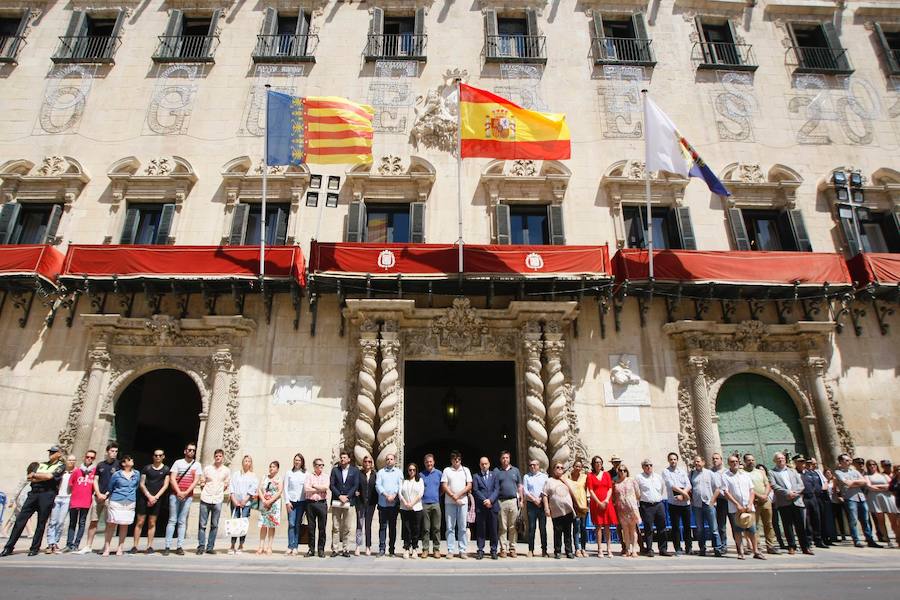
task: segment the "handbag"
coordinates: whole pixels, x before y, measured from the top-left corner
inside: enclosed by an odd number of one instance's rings
[[[242,537],[247,535],[249,528],[249,518],[245,517],[241,517],[237,518],[232,518],[224,520],[224,531],[226,537]]]
[[[470,525],[476,523],[476,513],[474,499],[470,494],[468,497],[468,510],[466,519],[466,523]]]

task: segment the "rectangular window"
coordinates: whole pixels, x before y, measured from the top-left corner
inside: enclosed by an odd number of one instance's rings
[[[651,41],[648,37],[643,13],[634,13],[630,17],[601,15],[598,10],[593,13],[593,29],[595,62],[599,64],[645,64],[651,66],[655,64],[653,60],[650,47]]]
[[[60,37],[60,46],[52,58],[53,62],[62,63],[84,62],[93,63],[112,63],[119,41],[126,14],[124,8],[112,13],[91,13],[81,10],[73,10],[65,34]]]
[[[186,14],[180,10],[173,9],[169,11],[169,19],[164,33],[160,38],[160,45],[153,57],[156,62],[212,61],[214,52],[218,41],[217,29],[222,13],[221,9],[214,10],[211,15]]]
[[[0,17],[0,62],[12,62],[15,58],[22,41],[22,34],[27,24],[30,12],[26,11],[25,15],[13,17],[6,16]]]
[[[530,8],[526,8],[524,17],[514,16],[499,16],[495,10],[484,10],[485,38],[485,56],[486,60],[497,62],[508,61],[545,63],[546,59],[544,43],[546,37],[541,35],[538,26],[537,10]]]
[[[0,243],[11,244],[45,244],[54,242],[62,212],[62,205],[50,204],[31,204],[9,203],[4,205],[0,214]]]
[[[653,245],[654,249],[681,249],[682,246],[673,210],[669,208],[660,207],[652,209]],[[622,211],[626,235],[626,246],[630,248],[643,248],[647,247],[646,236],[646,206],[623,206]]]
[[[253,59],[257,62],[314,62],[314,58],[310,54],[316,43],[310,43],[310,38],[318,39],[309,35],[310,23],[310,14],[302,9],[296,14],[282,14],[274,8],[269,7],[265,11],[263,23],[253,55]]]
[[[900,253],[900,217],[889,212],[879,212],[857,207],[860,244],[863,252],[876,253]]]
[[[547,206],[537,206],[533,207],[512,205],[509,209],[510,227],[510,240],[511,244],[530,245],[547,245],[551,243],[550,236],[550,228]]]
[[[839,73],[848,74],[853,71],[849,64],[849,59],[845,49],[841,47],[840,41],[833,23],[828,21],[821,23],[791,23],[789,26],[797,62],[797,72]]]
[[[290,204],[273,204],[267,203],[266,210],[266,245],[284,245],[286,241],[286,235],[287,221],[290,210]],[[249,204],[249,209],[247,213],[245,235],[243,243],[247,245],[260,245],[260,234],[261,204]]]
[[[365,241],[377,243],[410,243],[410,208],[409,204],[394,205],[370,203],[366,205],[366,232]]]
[[[896,29],[885,29],[881,23],[876,22],[872,25],[881,49],[889,75],[900,75],[900,30]],[[896,28],[898,26],[894,25],[892,27]]]
[[[781,224],[780,213],[776,211],[742,210],[742,214],[747,232],[751,250],[770,251],[793,250],[793,244],[789,236],[780,230]]]
[[[372,17],[370,22],[365,55],[367,60],[376,60],[380,58],[388,58],[424,60],[426,53],[425,16],[425,9],[421,7],[412,14],[385,14],[384,10],[376,7],[372,9]]]
[[[174,218],[175,204],[129,204],[126,212],[120,244],[164,245],[169,243],[169,238]]]
[[[699,21],[698,29],[701,35],[701,41],[703,64],[710,65],[737,66],[744,62],[740,55],[732,25],[729,21],[718,23]]]

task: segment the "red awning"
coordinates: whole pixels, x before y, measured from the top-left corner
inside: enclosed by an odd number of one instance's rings
[[[62,272],[62,277],[76,278],[107,279],[114,276],[119,279],[166,279],[209,280],[256,279],[259,275],[259,246],[169,246],[155,245],[143,246],[121,245],[71,245],[68,250]],[[304,285],[304,259],[300,248],[296,246],[277,246],[265,248],[265,269],[266,279],[294,279],[299,285]]]
[[[782,252],[663,250],[654,252],[654,281],[661,282],[719,283],[735,285],[820,285],[826,283],[838,285],[851,283],[850,273],[842,256],[836,253]],[[617,281],[636,281],[647,280],[649,276],[648,251],[641,249],[622,249],[613,258],[613,270]]]
[[[5,278],[36,276],[40,277],[50,283],[54,284],[61,270],[65,256],[54,248],[48,245],[2,245],[0,249],[0,277]]]
[[[847,264],[855,282],[862,287],[871,284],[882,285],[900,285],[900,254],[876,253],[861,253],[848,260]]]
[[[369,276],[407,276],[429,278],[441,278],[458,274],[458,246],[451,244],[387,244],[365,243],[313,243],[311,249],[310,269],[312,273]],[[534,277],[608,277],[610,272],[607,246],[554,246],[464,245],[463,255],[464,271],[468,274],[507,274]]]

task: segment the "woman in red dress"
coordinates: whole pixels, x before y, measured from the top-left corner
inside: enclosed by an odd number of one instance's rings
[[[588,490],[590,503],[590,516],[597,535],[598,557],[603,557],[604,553],[601,547],[602,541],[602,532],[605,531],[606,537],[606,556],[612,558],[610,545],[611,541],[611,526],[618,525],[617,516],[612,498],[613,484],[610,474],[603,469],[603,459],[599,456],[594,456],[591,461],[591,471],[588,475],[586,485]]]

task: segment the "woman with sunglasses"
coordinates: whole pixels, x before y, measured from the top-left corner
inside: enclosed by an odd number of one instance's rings
[[[623,556],[636,558],[640,553],[637,531],[641,521],[639,509],[640,491],[638,484],[630,475],[630,471],[625,464],[620,464],[617,469],[618,478],[614,486],[613,498],[619,523],[619,533],[623,541]]]
[[[551,476],[545,484],[543,501],[545,514],[552,519],[554,534],[554,558],[559,560],[564,538],[565,544],[566,558],[574,559],[573,546],[573,527],[575,519],[575,508],[576,500],[574,491],[564,475],[564,466],[556,461],[551,470]]]
[[[363,460],[363,465],[360,471],[360,486],[357,492],[356,508],[357,520],[355,556],[359,556],[364,542],[366,556],[371,556],[372,536],[372,523],[378,500],[378,494],[376,488],[376,473],[374,467],[374,461],[371,456],[366,455]]]
[[[145,521],[147,521],[147,554],[154,554],[153,544],[157,520],[164,497],[168,490],[169,468],[163,462],[166,453],[161,449],[155,449],[152,455],[152,464],[144,466],[141,471],[136,506],[137,517],[134,529],[134,544],[129,553],[134,554],[138,553],[139,542]]]
[[[418,545],[422,529],[423,509],[421,500],[424,493],[424,484],[419,475],[416,463],[411,463],[407,466],[405,479],[402,481],[399,492],[403,547],[403,558],[411,557],[415,558],[418,551]]]
[[[612,501],[613,483],[610,474],[604,470],[603,459],[599,456],[594,456],[591,461],[591,471],[587,477],[587,488],[590,498],[590,517],[597,533],[598,557],[612,557],[611,545],[611,526],[617,525],[618,521],[614,505]],[[606,550],[601,549],[604,532],[606,541]]]

